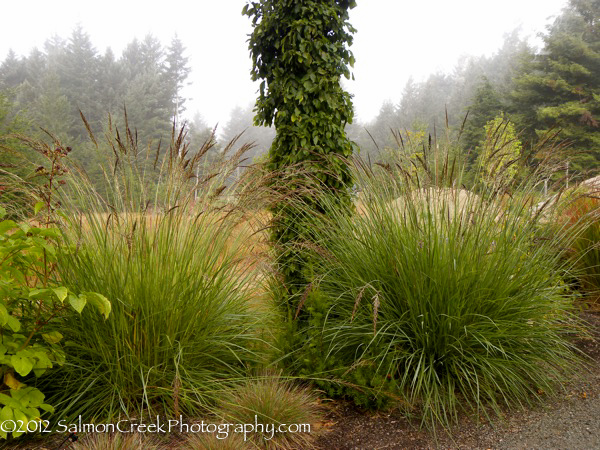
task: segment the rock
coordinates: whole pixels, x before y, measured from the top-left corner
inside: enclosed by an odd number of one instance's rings
[[[600,190],[600,175],[595,177],[587,179],[580,183],[580,186],[592,191],[596,191]]]
[[[580,197],[591,196],[593,197],[600,196],[600,176],[596,176],[585,180],[580,183],[565,190],[559,195],[555,194],[540,202],[532,207],[532,215],[538,214],[543,207],[544,209],[541,218],[541,223],[546,223],[556,219],[555,214],[559,214],[564,213],[564,208],[567,207]]]
[[[430,187],[411,191],[412,198],[410,201],[417,205],[422,205],[423,208],[421,212],[426,215],[428,206],[434,214],[434,217],[439,218],[443,217],[449,220],[452,220],[458,217],[462,220],[472,221],[477,205],[481,201],[479,195],[464,189],[459,189]],[[388,204],[400,214],[404,214],[406,207],[406,201],[405,197],[399,197]]]

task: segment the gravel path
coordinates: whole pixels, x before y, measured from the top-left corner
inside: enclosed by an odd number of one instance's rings
[[[418,429],[418,425],[397,414],[366,414],[358,411],[348,404],[339,404],[330,412],[328,425],[318,443],[320,449],[520,449],[600,449],[600,315],[584,314],[584,319],[589,323],[594,339],[583,341],[578,346],[592,358],[588,371],[581,373],[579,379],[572,381],[565,390],[536,408],[514,411],[507,415],[502,423],[493,425],[486,423],[478,425],[464,418],[450,435],[438,436],[437,441],[430,433]]]

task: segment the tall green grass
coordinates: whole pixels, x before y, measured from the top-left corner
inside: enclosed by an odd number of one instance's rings
[[[124,139],[117,134],[108,136],[108,150],[115,155],[104,168],[105,182],[100,189],[86,181],[85,173],[76,173],[64,196],[64,230],[70,245],[63,248],[58,269],[63,282],[75,290],[100,292],[112,301],[112,315],[107,321],[100,320],[90,311],[69,317],[62,326],[69,361],[47,384],[59,418],[71,418],[80,414],[90,420],[109,420],[120,415],[139,417],[156,412],[170,416],[196,414],[212,406],[221,393],[244,377],[249,367],[257,363],[266,347],[263,326],[268,320],[268,310],[252,307],[250,300],[256,291],[258,275],[255,266],[246,262],[244,257],[252,252],[249,235],[239,232],[244,210],[239,200],[234,208],[230,201],[237,192],[228,184],[240,155],[203,173],[196,168],[215,143],[211,139],[196,153],[191,153],[185,144],[184,133],[175,134],[167,151],[154,155],[137,148],[133,133],[127,129]],[[96,144],[99,151],[104,151],[107,144]]]
[[[304,372],[317,371],[314,377],[329,378],[332,383],[324,383],[330,394],[351,396],[359,403],[381,404],[381,398],[391,400],[429,425],[454,423],[460,411],[485,415],[500,411],[502,406],[522,405],[554,389],[564,376],[579,366],[570,337],[579,329],[569,291],[561,276],[569,267],[560,254],[571,238],[562,230],[548,232],[540,225],[541,212],[530,209],[534,199],[539,197],[540,172],[533,173],[521,184],[506,177],[479,184],[473,192],[462,189],[463,164],[450,158],[421,154],[409,164],[402,160],[376,167],[359,160],[352,161],[356,183],[362,189],[357,214],[327,206],[327,215],[313,219],[314,244],[308,244],[316,275],[303,307],[311,312],[311,341],[297,354]],[[320,195],[325,205],[336,200],[323,191]]]

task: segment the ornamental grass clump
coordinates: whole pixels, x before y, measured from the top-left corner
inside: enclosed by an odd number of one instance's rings
[[[167,151],[150,155],[138,148],[132,132],[127,129],[125,135],[108,136],[108,148],[114,156],[109,167],[104,167],[105,181],[101,190],[87,182],[84,173],[75,177],[64,194],[64,230],[73,251],[60,258],[58,269],[65,284],[86,291],[92,287],[113,301],[112,318],[100,324],[89,312],[66,319],[62,326],[69,363],[47,383],[60,418],[72,418],[81,414],[85,420],[108,421],[120,416],[141,418],[153,414],[175,417],[205,413],[229,386],[245,376],[248,367],[257,363],[268,346],[262,327],[268,322],[268,310],[252,308],[249,300],[257,288],[257,265],[247,263],[246,256],[252,253],[252,240],[238,230],[244,207],[240,194],[229,182],[241,152],[228,161],[210,166],[208,171],[200,172],[199,162],[213,150],[214,138],[195,154],[185,145],[184,132],[175,135]]]
[[[219,435],[219,432],[211,433],[190,433],[186,438],[183,445],[180,447],[190,450],[237,450],[247,448],[252,449],[257,447],[251,443],[244,440],[243,434],[235,433],[231,432],[226,435],[225,434]]]
[[[157,450],[164,448],[157,441],[151,433],[139,434],[141,433],[122,433],[118,432],[113,434],[108,433],[88,434],[83,437],[70,447],[75,450],[138,450],[142,448],[149,450]]]
[[[359,214],[337,209],[313,221],[316,246],[310,245],[316,274],[303,307],[311,312],[310,340],[296,359],[302,373],[330,381],[321,384],[330,395],[351,396],[358,404],[381,405],[387,400],[422,418],[424,425],[453,424],[460,410],[486,417],[506,406],[522,405],[554,390],[561,379],[579,365],[570,337],[579,329],[573,313],[572,299],[561,275],[570,267],[561,256],[561,250],[568,245],[570,237],[564,230],[545,232],[539,223],[542,211],[532,212],[532,199],[537,198],[542,172],[533,172],[523,184],[502,176],[466,191],[461,182],[464,176],[462,162],[425,153],[409,164],[400,158],[397,163],[374,167],[358,160],[353,162],[355,180],[362,190]]]
[[[240,424],[251,424],[256,428],[245,436],[248,443],[259,448],[274,449],[311,448],[315,439],[317,426],[323,419],[322,411],[318,406],[316,392],[294,385],[292,381],[273,375],[267,375],[262,377],[250,378],[229,392],[222,400],[217,410],[217,414],[227,423]]]

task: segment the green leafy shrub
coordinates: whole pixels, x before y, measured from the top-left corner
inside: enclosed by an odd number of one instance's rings
[[[40,420],[43,411],[52,412],[53,408],[44,402],[45,394],[33,387],[29,387],[17,378],[26,377],[32,373],[39,377],[55,365],[64,364],[64,354],[59,344],[63,336],[57,331],[52,331],[48,323],[67,306],[64,302],[69,292],[63,287],[45,287],[36,279],[43,271],[43,257],[52,258],[53,246],[46,238],[57,237],[57,229],[42,229],[22,224],[17,224],[11,220],[5,220],[0,223],[0,324],[2,328],[2,341],[0,345],[0,358],[3,380],[0,402],[3,406],[0,412],[0,420],[22,420],[26,430],[27,422]],[[0,435],[7,439],[7,431],[1,430]],[[6,211],[0,207],[0,220]],[[13,436],[17,437],[24,433],[13,431]],[[52,253],[48,254],[50,248]]]
[[[103,295],[90,291],[79,291],[68,288],[56,277],[57,248],[63,237],[58,229],[49,225],[55,213],[53,198],[60,176],[64,174],[60,164],[67,151],[59,145],[53,149],[42,142],[36,142],[36,149],[40,150],[50,164],[50,169],[40,166],[37,172],[46,179],[37,194],[42,200],[35,205],[34,214],[39,217],[41,210],[45,210],[44,226],[40,227],[7,219],[0,222],[0,325],[1,329],[0,362],[2,381],[0,396],[0,421],[10,423],[0,431],[0,437],[7,438],[10,433],[14,438],[22,435],[24,430],[31,432],[40,431],[44,426],[40,422],[43,412],[51,413],[55,409],[45,402],[45,396],[37,387],[27,386],[33,376],[40,377],[52,369],[65,363],[60,322],[70,308],[80,313],[89,304],[107,319],[111,309],[111,303]],[[6,216],[6,210],[0,206],[0,220]]]
[[[421,176],[412,176],[401,166],[374,169],[357,161],[355,177],[363,189],[361,213],[352,217],[342,210],[313,221],[319,246],[311,250],[312,257],[318,259],[318,294],[308,296],[304,307],[311,311],[314,337],[296,357],[303,372],[317,378],[329,378],[332,383],[322,383],[331,395],[348,395],[359,403],[379,406],[391,399],[411,412],[419,412],[425,424],[451,424],[460,410],[488,414],[503,405],[525,404],[543,392],[551,392],[563,375],[577,367],[577,358],[568,337],[578,329],[571,298],[560,275],[567,268],[558,249],[567,246],[569,235],[545,233],[539,225],[540,214],[533,214],[529,199],[536,196],[537,173],[531,174],[527,185],[516,186],[503,174],[476,193],[461,192],[460,174],[451,188],[438,181],[451,164],[423,171]],[[429,162],[440,159],[427,156]]]
[[[44,402],[45,396],[38,388],[27,386],[23,381],[31,374],[40,377],[53,367],[64,364],[65,357],[61,342],[63,337],[55,325],[68,307],[80,312],[88,304],[93,305],[107,317],[110,312],[110,302],[102,295],[92,292],[75,293],[48,278],[48,268],[55,262],[55,248],[52,239],[58,239],[60,235],[58,229],[33,227],[25,223],[18,224],[8,219],[0,223],[0,299],[0,324],[2,328],[2,341],[0,345],[0,361],[3,379],[3,390],[0,394],[0,404],[4,405],[0,412],[0,421],[22,421],[21,429],[27,429],[29,421],[39,421],[42,415],[40,411],[53,412],[54,408]],[[13,431],[12,435],[17,438],[23,432]],[[1,430],[0,436],[7,438],[7,431]],[[0,220],[6,212],[0,207]],[[32,424],[30,430],[39,431],[40,427],[35,428]]]

